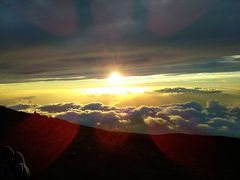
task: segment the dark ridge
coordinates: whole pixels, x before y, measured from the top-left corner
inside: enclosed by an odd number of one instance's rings
[[[3,106],[0,106],[0,135],[4,134],[6,132],[11,128],[15,126],[22,121],[27,118],[30,114],[28,114],[23,112],[19,112],[11,109],[9,109]]]
[[[31,171],[31,179],[102,179],[177,179],[235,179],[240,176],[238,172],[240,159],[240,140],[235,138],[179,134],[151,135],[117,132],[113,132],[82,126],[54,118],[50,118],[36,114],[31,115],[0,107],[0,116],[8,119],[0,121],[1,132],[5,134],[0,137],[0,145],[8,144],[22,152]],[[7,129],[2,128],[2,123]]]

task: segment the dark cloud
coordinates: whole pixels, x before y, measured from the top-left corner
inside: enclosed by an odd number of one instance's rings
[[[15,100],[19,103],[26,104],[31,104],[33,99],[37,97],[35,96],[23,96],[25,97],[20,97]]]
[[[86,55],[78,51],[70,52],[71,47],[67,47],[65,52],[59,49],[53,51],[51,48],[47,49],[36,49],[35,51],[10,53],[0,55],[0,67],[1,70],[0,75],[1,78],[0,83],[11,83],[35,81],[68,81],[88,79],[98,79],[105,78],[109,73],[109,71],[115,68],[121,70],[124,74],[136,76],[142,76],[158,74],[180,74],[197,73],[228,72],[232,72],[239,71],[240,67],[240,61],[235,56],[221,57],[218,58],[214,57],[210,58],[207,56],[217,56],[212,54],[207,54],[204,52],[199,52],[199,55],[192,54],[191,50],[184,51],[180,53],[176,53],[176,51],[181,51],[181,49],[177,49],[171,48],[165,51],[164,47],[157,47],[151,46],[147,51],[138,46],[136,47],[131,46],[118,50],[120,51],[115,50],[109,54],[106,55],[102,52],[90,47],[85,50],[90,52]],[[156,51],[156,48],[160,48],[161,50]],[[121,55],[114,56],[115,53]],[[95,59],[90,61],[88,58]],[[217,54],[222,52],[216,52]]]
[[[117,112],[111,111],[106,112],[98,111],[81,111],[77,112],[66,112],[68,113],[58,115],[57,117],[61,119],[67,119],[73,122],[88,126],[97,127],[102,127],[106,128],[110,130],[112,129],[116,129],[116,127],[121,119],[121,118]]]
[[[36,81],[73,80],[85,78],[104,78],[114,66],[129,75],[146,75],[174,73],[178,74],[212,72],[228,72],[239,71],[240,66],[239,59],[235,59],[230,55],[239,54],[240,22],[239,8],[240,4],[239,0],[184,0],[180,2],[161,0],[141,0],[137,1],[131,0],[127,2],[114,1],[104,2],[99,0],[71,1],[64,1],[66,6],[54,1],[47,2],[33,1],[20,3],[16,0],[3,0],[0,4],[0,45],[1,49],[0,60],[0,83],[10,83]]]
[[[236,107],[232,109],[231,112],[232,113],[235,118],[236,116],[236,119],[235,120],[239,122],[240,122],[240,107]]]
[[[25,111],[30,108],[32,107],[32,105],[26,104],[16,104],[18,105],[8,106],[7,105],[8,108],[21,111]]]
[[[117,107],[112,107],[104,105],[101,103],[95,102],[97,103],[90,103],[85,105],[80,109],[83,110],[95,110],[106,111],[115,110],[116,108]]]
[[[35,96],[23,96],[25,97],[20,97],[19,100],[31,100],[37,97]]]
[[[202,94],[215,94],[222,93],[223,91],[215,89],[210,89],[194,88],[187,88],[179,87],[177,88],[166,88],[158,90],[156,90],[153,92],[160,93],[187,93]]]
[[[1,19],[0,24],[0,37],[6,39],[13,40],[14,38],[21,42],[24,38],[28,41],[43,41],[43,39],[48,39],[52,36],[60,36],[59,39],[75,33],[83,39],[86,31],[93,32],[87,36],[87,40],[99,36],[103,39],[107,37],[113,39],[127,36],[128,38],[135,37],[133,34],[137,34],[137,38],[147,37],[151,36],[160,37],[184,38],[188,40],[195,39],[215,37],[215,38],[232,37],[239,38],[239,22],[240,16],[238,12],[240,4],[238,0],[183,0],[179,2],[175,1],[157,0],[130,0],[127,2],[122,2],[114,0],[105,2],[100,0],[76,0],[74,1],[70,0],[66,1],[62,4],[57,2],[51,1],[47,2],[37,1],[21,2],[14,0],[2,0],[0,6],[1,9],[0,14]]]
[[[215,116],[222,117],[226,117],[227,113],[228,113],[228,109],[222,105],[217,101],[211,101],[207,103],[207,107],[206,107],[208,114],[208,116],[210,116],[217,117]]]
[[[191,102],[183,104],[183,107],[186,108],[191,108],[199,112],[201,112],[203,109],[202,105],[198,104],[200,103],[194,102]]]
[[[217,101],[210,101],[204,106],[196,102],[191,102],[179,104],[173,104],[157,106],[126,107],[122,107],[122,108],[104,105],[100,103],[95,103],[84,105],[70,103],[40,106],[34,105],[21,105],[12,106],[13,109],[22,110],[30,109],[35,110],[40,113],[51,115],[56,117],[62,119],[88,126],[101,128],[109,130],[120,131],[125,131],[141,133],[159,134],[170,133],[188,133],[193,134],[218,135],[240,137],[240,107],[229,107],[223,105]]]
[[[81,108],[81,105],[79,105],[72,103],[61,103],[59,104],[55,104],[40,106],[37,108],[41,111],[51,113],[63,112],[67,112],[67,111]]]

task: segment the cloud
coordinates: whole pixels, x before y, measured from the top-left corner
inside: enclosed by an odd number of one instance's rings
[[[194,88],[187,88],[179,87],[177,88],[166,88],[158,90],[153,91],[159,93],[186,93],[201,94],[215,94],[222,93],[223,91],[215,89],[210,89]]]
[[[120,123],[117,121],[121,119],[121,116],[117,113],[113,111],[104,112],[94,110],[96,111],[87,111],[73,112],[69,112],[56,116],[57,118],[69,120],[83,125],[96,127],[97,126],[101,127],[101,126],[106,128],[107,127],[110,129],[115,129],[118,123]]]
[[[25,97],[20,97],[17,99],[21,100],[25,100],[29,101],[37,97],[35,96],[23,96]]]
[[[24,96],[22,97],[16,98],[16,100],[18,103],[18,104],[22,103],[20,104],[31,104],[33,99],[34,99],[38,96]]]
[[[31,107],[32,107],[32,105],[26,104],[16,104],[18,105],[7,106],[8,108],[19,111],[25,111]]]
[[[113,107],[112,107],[104,105],[101,103],[95,102],[97,103],[92,103],[84,105],[81,109],[84,110],[96,110],[107,111],[114,110],[117,108]]]
[[[214,116],[222,117],[226,117],[227,113],[228,113],[228,109],[217,101],[211,101],[207,103],[207,107],[206,107],[208,115],[209,116],[216,117]]]
[[[42,111],[50,113],[65,112],[69,111],[70,110],[77,109],[81,107],[82,106],[77,104],[71,103],[60,103],[58,104],[53,104],[41,106],[38,107],[39,110]]]
[[[59,3],[49,3],[37,1],[33,1],[29,4],[21,4],[16,0],[4,0],[0,7],[0,47],[6,48],[1,50],[0,61],[0,84],[39,81],[49,81],[60,80],[64,81],[80,79],[103,78],[108,73],[112,63],[124,72],[133,76],[140,75],[166,74],[177,73],[181,74],[209,72],[234,72],[239,71],[239,50],[240,29],[239,0],[197,0],[193,1],[187,0],[177,2],[168,0],[146,0],[136,1],[130,0],[126,2],[113,0],[108,2],[96,0],[92,1],[88,0],[81,2],[68,1],[66,8]],[[62,39],[56,37],[57,32],[61,32],[68,27],[72,27],[77,31],[75,39],[71,36]],[[151,28],[173,34],[178,33],[169,39],[162,40],[156,33],[151,32]],[[100,36],[112,36],[122,37],[117,41],[108,41]],[[208,4],[213,1],[214,5],[209,8]],[[61,28],[57,28],[51,24],[61,25]],[[29,12],[24,10],[25,8],[34,10]],[[149,23],[158,27],[148,27]],[[149,22],[152,18],[153,22]]]
[[[31,82],[46,81],[71,81],[97,78],[98,79],[105,78],[108,74],[111,67],[112,59],[117,53],[116,67],[118,67],[121,71],[133,76],[144,76],[158,74],[179,74],[200,73],[223,72],[234,72],[239,71],[240,61],[235,57],[238,55],[230,56],[225,56],[228,52],[222,56],[221,48],[218,52],[210,52],[206,51],[205,47],[199,49],[197,53],[192,53],[192,47],[183,48],[177,47],[168,47],[164,45],[149,44],[147,48],[140,44],[136,45],[128,45],[121,47],[118,45],[113,45],[105,48],[107,49],[114,47],[117,51],[113,50],[103,53],[104,49],[97,49],[93,46],[80,47],[78,50],[74,49],[73,45],[66,46],[66,51],[62,52],[62,49],[58,47],[38,48],[29,51],[19,50],[15,50],[15,53],[8,52],[0,54],[0,76],[4,78],[0,78],[0,84],[9,83]],[[83,51],[90,52],[86,54],[82,53]],[[20,62],[15,59],[24,60]],[[64,60],[68,58],[68,62]]]
[[[197,134],[220,135],[240,137],[240,123],[239,119],[240,109],[239,107],[228,107],[221,104],[217,101],[210,101],[204,106],[196,102],[192,102],[180,104],[172,104],[161,106],[152,106],[130,107],[126,107],[120,108],[108,106],[108,109],[103,105],[98,104],[98,108],[85,110],[81,108],[78,112],[67,112],[56,116],[56,117],[82,124],[111,130],[130,131],[132,132],[158,134],[171,133],[184,133]],[[96,107],[94,102],[92,106]],[[91,106],[91,104],[87,105]]]
[[[233,117],[237,118],[235,120],[239,122],[240,122],[240,107],[236,107],[232,109],[231,108],[231,113],[233,116]]]
[[[13,109],[20,110],[34,109],[39,113],[45,114],[76,123],[88,126],[101,128],[113,131],[124,131],[142,133],[154,134],[177,133],[202,134],[205,135],[215,135],[240,137],[240,107],[231,107],[222,105],[219,101],[208,101],[205,107],[196,102],[192,102],[177,104],[171,104],[158,106],[124,107],[118,107],[105,105],[101,103],[91,103],[84,105],[70,103],[66,103],[46,105],[31,105],[21,104],[9,107]]]

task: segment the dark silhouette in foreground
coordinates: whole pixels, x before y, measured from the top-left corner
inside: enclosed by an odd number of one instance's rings
[[[31,170],[31,179],[39,180],[44,179],[122,179],[199,179],[239,179],[240,145],[240,140],[235,138],[179,134],[151,135],[117,132],[112,132],[78,125],[54,118],[50,118],[36,114],[32,114],[20,113],[0,106],[0,145],[8,144],[23,153],[27,163]]]
[[[30,175],[30,171],[25,162],[25,160],[23,156],[20,152],[16,151],[15,151],[9,146],[4,146],[0,148],[0,179],[9,180],[23,180],[27,179]]]

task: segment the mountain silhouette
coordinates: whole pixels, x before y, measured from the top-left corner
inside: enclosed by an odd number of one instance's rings
[[[240,140],[235,138],[179,134],[153,135],[139,134],[107,131],[95,128],[87,127],[72,123],[59,119],[42,116],[36,113],[30,114],[0,107],[0,146],[9,145],[22,153],[31,172],[31,179],[84,179],[88,178],[97,179],[101,178],[108,179],[171,179],[175,178],[194,179],[232,179],[240,176],[238,172],[240,159]]]

